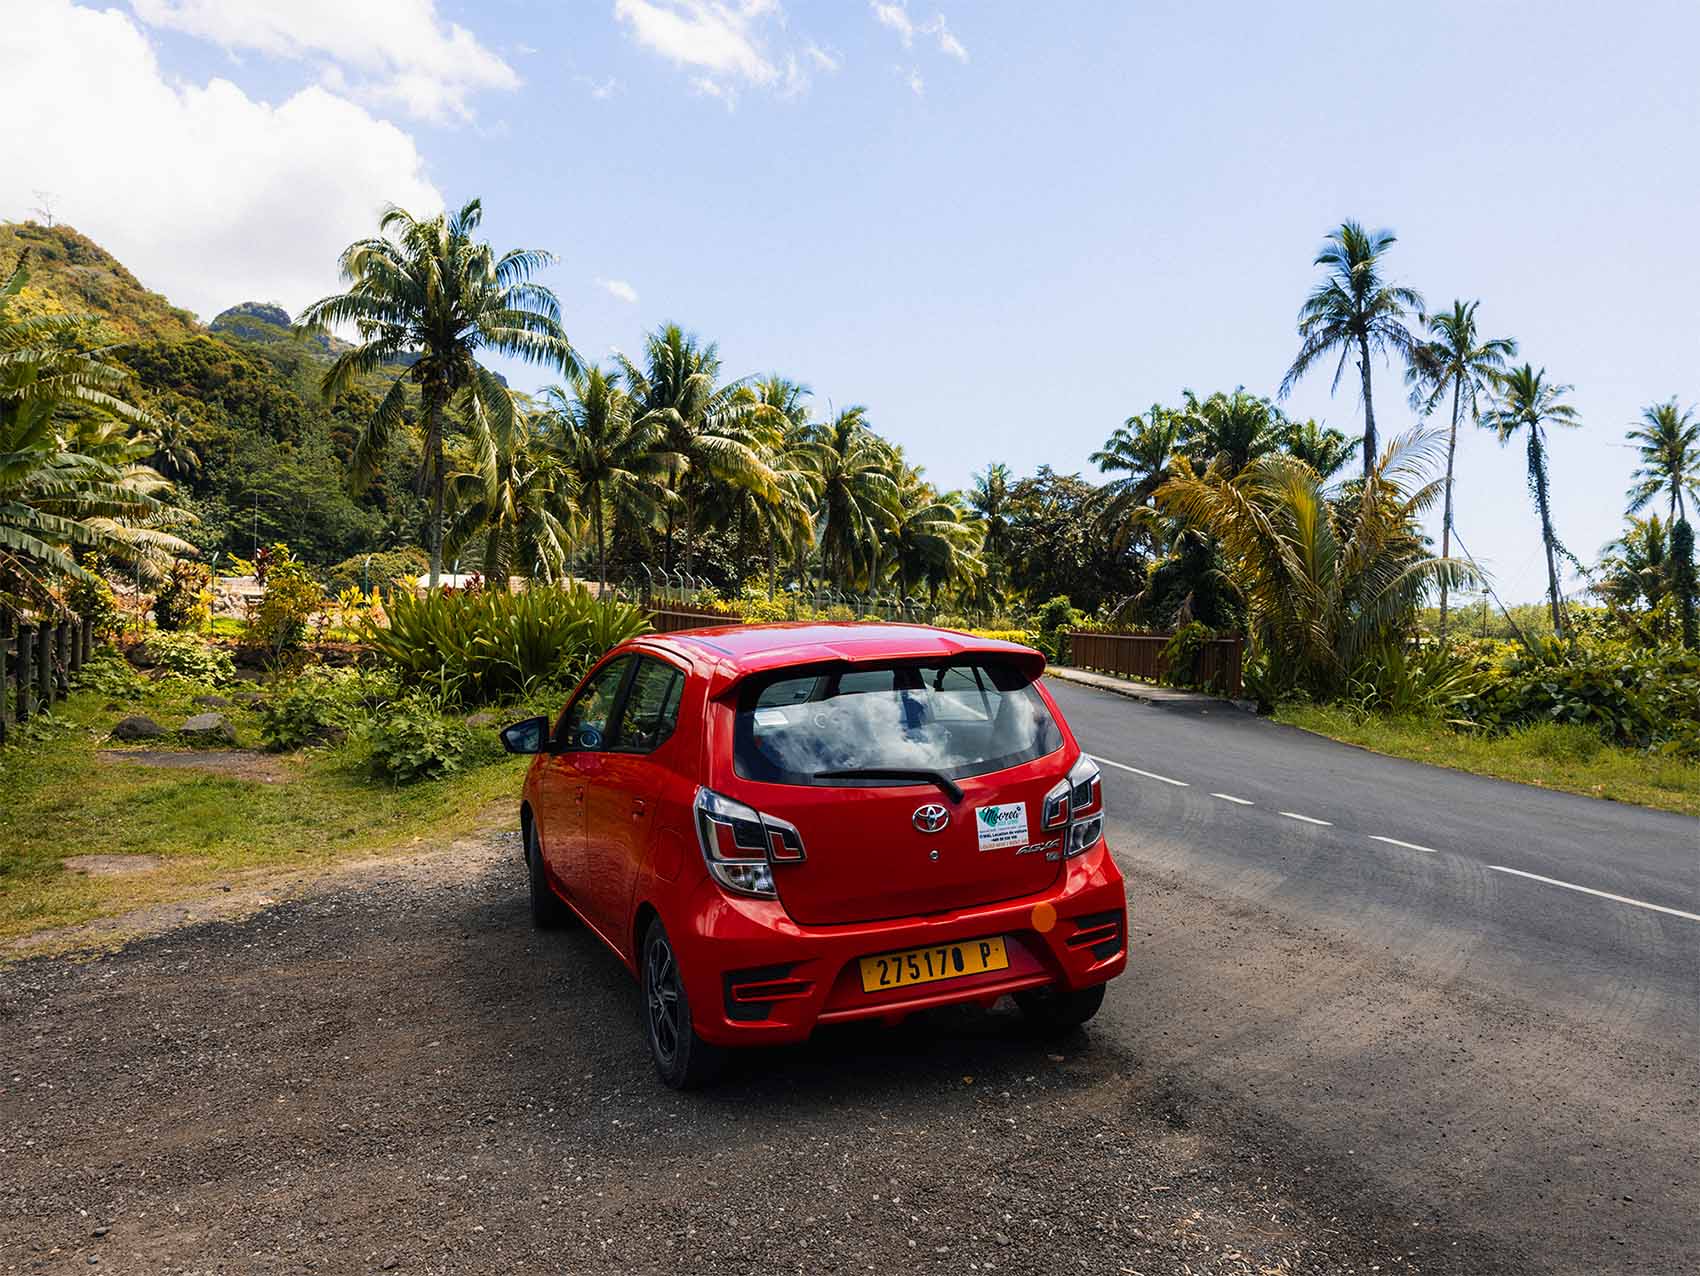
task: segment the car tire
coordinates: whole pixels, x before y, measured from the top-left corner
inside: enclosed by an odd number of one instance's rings
[[[670,1088],[687,1091],[708,1084],[718,1076],[724,1061],[724,1051],[700,1038],[694,1030],[689,1004],[673,947],[658,917],[650,922],[640,947],[639,964],[646,1034],[659,1078]]]
[[[543,864],[540,845],[534,822],[528,822],[525,828],[525,854],[529,883],[531,913],[534,926],[540,929],[554,929],[564,924],[570,918],[570,911],[549,885]]]
[[[1080,1027],[1097,1013],[1104,1000],[1106,985],[1100,984],[1083,989],[1065,990],[1054,986],[1015,994],[1015,999],[1028,1025],[1042,1034],[1058,1034]]]

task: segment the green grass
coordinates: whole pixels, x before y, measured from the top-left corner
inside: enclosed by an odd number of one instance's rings
[[[1461,732],[1432,719],[1361,716],[1335,706],[1289,705],[1276,709],[1275,720],[1386,754],[1507,780],[1690,815],[1700,815],[1700,766],[1673,758],[1611,746],[1589,728],[1546,723],[1496,737]]]
[[[0,944],[43,929],[72,924],[190,895],[236,871],[321,865],[343,858],[384,853],[420,842],[445,842],[516,803],[525,761],[490,751],[474,766],[444,779],[396,788],[365,773],[366,753],[360,742],[283,757],[284,777],[273,782],[101,760],[112,724],[128,714],[144,712],[169,730],[200,709],[190,699],[211,688],[167,678],[128,698],[114,699],[93,690],[79,691],[26,733],[32,737],[0,754]],[[166,862],[156,872],[118,877],[86,877],[62,869],[65,857],[89,854],[155,854]],[[234,706],[220,710],[237,726],[240,747],[259,747],[258,723],[251,712]],[[146,746],[175,748],[169,737]]]

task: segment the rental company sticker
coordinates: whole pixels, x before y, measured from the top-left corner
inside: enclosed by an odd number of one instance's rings
[[[978,850],[983,851],[996,850],[1021,844],[1027,840],[1027,823],[1025,802],[979,807],[974,814],[978,838]]]

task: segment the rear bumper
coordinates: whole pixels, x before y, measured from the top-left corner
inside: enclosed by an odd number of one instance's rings
[[[1104,982],[1123,972],[1127,959],[1126,897],[1123,882],[1104,842],[1066,865],[1062,878],[1047,891],[1017,900],[924,917],[840,926],[798,926],[778,903],[731,898],[707,882],[689,898],[689,915],[683,926],[668,925],[678,953],[697,1033],[720,1045],[772,1045],[804,1040],[817,1024],[871,1018],[893,1023],[919,1010],[963,1002],[989,1005],[1005,994],[1050,985],[1076,990]],[[1004,936],[1009,968],[871,994],[861,990],[860,957],[990,936]]]

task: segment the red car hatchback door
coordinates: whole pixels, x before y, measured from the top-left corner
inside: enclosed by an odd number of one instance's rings
[[[1064,740],[1048,706],[1024,673],[994,664],[960,662],[797,672],[752,681],[740,693],[731,723],[722,722],[737,764],[736,799],[795,824],[804,848],[801,862],[774,863],[773,880],[786,911],[802,924],[838,924],[933,914],[1036,894],[1055,884],[1061,871],[1063,827],[1044,828],[1045,798],[1064,776]],[[935,766],[946,783],[895,779],[888,771]]]

